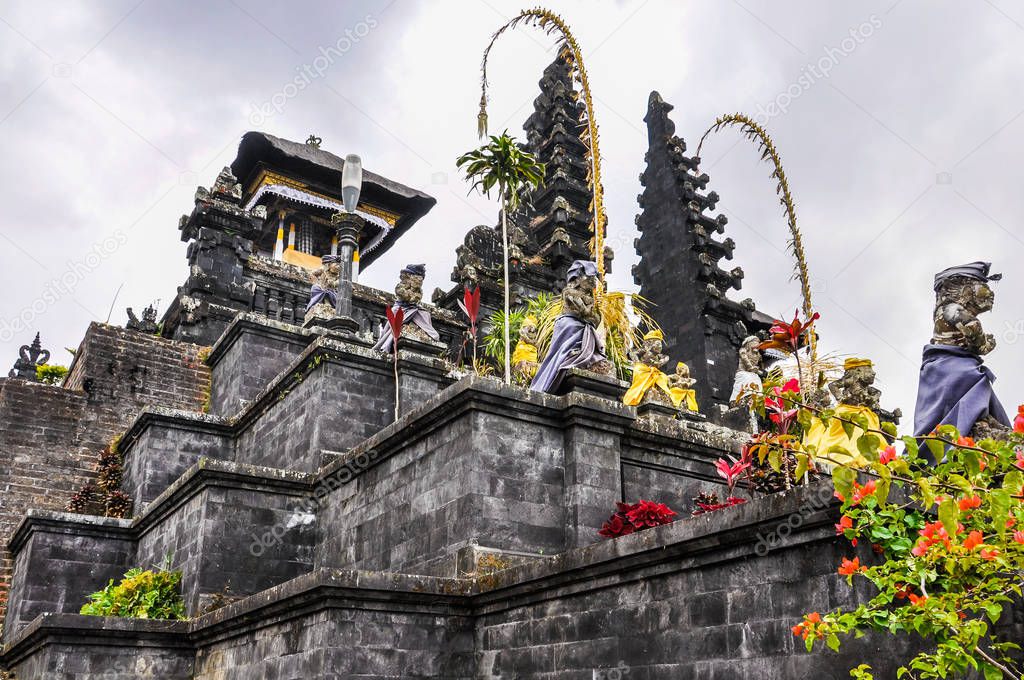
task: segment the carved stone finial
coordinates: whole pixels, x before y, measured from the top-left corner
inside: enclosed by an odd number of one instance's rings
[[[126,311],[129,318],[125,328],[149,334],[153,334],[157,333],[159,328],[156,321],[157,315],[156,307],[151,303],[144,310],[141,320],[135,315],[132,308],[128,307]]]
[[[46,364],[50,357],[50,352],[42,348],[39,333],[37,333],[31,345],[23,345],[19,351],[19,358],[15,363],[13,369],[9,372],[8,377],[13,378],[18,378],[31,381],[38,381],[37,374],[37,366]]]
[[[322,138],[311,134],[307,139],[305,143],[309,146],[318,149],[320,148],[322,142]]]

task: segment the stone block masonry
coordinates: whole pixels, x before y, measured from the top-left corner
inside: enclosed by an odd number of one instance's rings
[[[63,510],[70,497],[82,485],[95,479],[94,465],[101,450],[130,423],[146,405],[161,405],[179,409],[201,411],[209,393],[210,373],[200,358],[201,347],[94,322],[85,334],[63,387],[45,385],[14,379],[0,379],[0,543],[6,546],[16,525],[30,508]],[[0,618],[5,612],[12,567],[11,556],[5,553],[0,563]]]

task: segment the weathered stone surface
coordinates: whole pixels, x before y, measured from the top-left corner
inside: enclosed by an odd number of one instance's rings
[[[94,466],[100,452],[147,404],[194,411],[201,410],[209,390],[209,371],[200,360],[201,347],[94,322],[85,334],[63,387],[43,385],[12,379],[0,379],[0,470],[4,471],[0,487],[0,540],[6,545],[14,529],[29,508],[61,510],[83,484],[96,481]],[[12,563],[6,554],[0,561],[0,617],[6,603]]]

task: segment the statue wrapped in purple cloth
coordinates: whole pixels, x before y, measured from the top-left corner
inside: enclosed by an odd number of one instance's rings
[[[422,342],[431,342],[439,340],[439,335],[433,326],[430,312],[420,305],[423,295],[422,290],[425,274],[425,264],[409,264],[400,271],[400,280],[395,289],[396,301],[392,306],[392,310],[402,309],[404,314],[402,336]],[[380,338],[373,348],[385,352],[392,352],[393,338],[390,330],[382,326]]]
[[[990,274],[990,262],[974,262],[944,270],[935,276],[934,287],[937,296],[932,340],[924,349],[914,423],[915,434],[919,436],[930,434],[940,425],[952,424],[963,434],[979,439],[1002,436],[1009,428],[1010,422],[992,387],[995,377],[980,358],[994,349],[996,343],[993,335],[985,333],[977,316],[992,309],[995,295],[987,282],[1002,279],[1000,274]]]
[[[550,344],[543,360],[530,386],[531,390],[552,393],[558,390],[567,371],[574,368],[580,368],[607,375],[614,375],[614,367],[604,354],[604,340],[598,330],[601,326],[601,315],[597,300],[598,273],[595,262],[578,260],[569,267],[566,277],[567,283],[562,293],[563,312],[555,321]]]
[[[312,272],[313,285],[311,286],[310,297],[306,307],[304,321],[308,322],[313,317],[334,318],[337,301],[337,292],[340,275],[340,257],[336,255],[323,255],[321,259],[321,266]]]

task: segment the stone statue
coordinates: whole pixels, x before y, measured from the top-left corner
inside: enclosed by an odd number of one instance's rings
[[[520,382],[526,382],[531,381],[538,369],[538,344],[539,332],[537,320],[534,316],[528,315],[523,321],[519,330],[519,337],[512,355],[511,360],[513,375]]]
[[[50,357],[50,352],[41,346],[40,334],[37,333],[31,345],[22,345],[19,351],[19,357],[10,371],[8,377],[38,382],[37,371],[37,366],[46,364]]]
[[[871,360],[859,358],[849,358],[844,363],[844,376],[828,384],[828,390],[837,403],[834,412],[836,417],[829,421],[827,426],[818,419],[813,419],[810,427],[804,434],[803,442],[806,448],[813,447],[817,458],[828,464],[849,463],[862,467],[868,463],[858,449],[858,440],[867,433],[859,427],[854,429],[852,436],[847,434],[842,422],[865,422],[879,440],[879,451],[889,444],[877,433],[880,429],[880,391],[872,385],[877,377]],[[828,452],[834,445],[849,451],[850,455]],[[893,413],[898,417],[902,413],[897,408]]]
[[[757,416],[752,407],[755,395],[761,395],[763,384],[764,364],[760,347],[761,339],[756,336],[748,336],[742,342],[739,352],[739,363],[729,401],[730,407],[725,411],[727,421],[738,427],[745,427],[753,434],[759,431]]]
[[[392,307],[392,311],[403,310],[403,324],[401,337],[420,342],[436,342],[440,336],[433,326],[430,312],[420,305],[423,295],[422,288],[425,276],[425,264],[409,264],[400,271],[400,279],[395,288],[396,300]],[[393,338],[390,330],[385,323],[381,329],[381,336],[373,348],[385,352],[391,352],[393,348]]]
[[[916,435],[927,435],[943,424],[953,424],[961,434],[980,439],[1003,436],[1010,427],[1009,419],[993,390],[994,375],[983,363],[981,356],[994,350],[995,342],[993,335],[985,333],[977,316],[993,308],[994,294],[988,282],[1002,279],[1000,274],[990,274],[991,263],[979,261],[946,269],[936,275],[933,288],[936,294],[933,338],[924,348],[915,415],[914,430]]]
[[[308,322],[315,317],[326,318],[334,318],[336,312],[337,296],[340,274],[340,256],[334,255],[323,255],[321,259],[322,265],[312,272],[313,282],[310,293],[310,299],[306,307],[304,321]]]
[[[615,369],[604,353],[605,344],[601,326],[601,315],[596,300],[595,292],[599,284],[596,264],[591,261],[576,260],[570,266],[566,275],[566,285],[562,293],[563,312],[555,321],[550,346],[531,384],[531,390],[552,393],[557,391],[566,373],[574,367],[614,377]]]
[[[675,406],[681,409],[695,412],[699,411],[695,390],[693,388],[697,381],[691,377],[689,366],[682,362],[677,362],[675,374],[668,375],[669,393]]]
[[[129,320],[126,324],[126,329],[135,330],[149,334],[153,334],[157,333],[159,327],[156,321],[157,313],[156,309],[153,305],[149,305],[144,309],[141,321],[136,315],[132,308],[128,307],[126,310]]]
[[[636,406],[642,403],[657,403],[668,406],[675,406],[670,392],[669,377],[661,369],[670,359],[663,353],[664,345],[664,336],[662,330],[654,329],[644,335],[643,343],[633,354],[633,380],[623,398],[623,403],[630,406]]]

